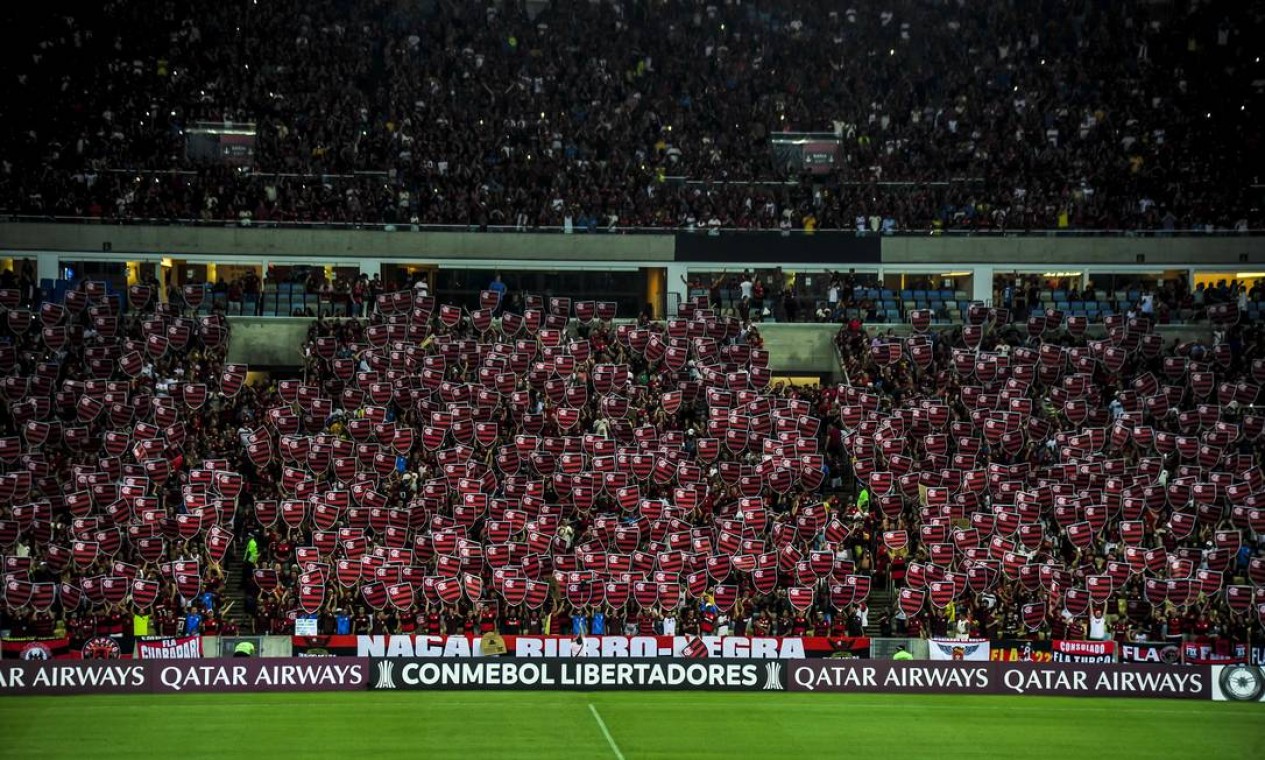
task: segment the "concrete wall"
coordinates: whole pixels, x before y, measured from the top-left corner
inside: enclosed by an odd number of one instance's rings
[[[254,368],[294,367],[301,364],[301,349],[312,319],[293,317],[264,318],[254,317],[229,317],[232,331],[228,360],[247,364]],[[775,372],[836,375],[839,371],[833,341],[839,327],[833,324],[795,323],[769,323],[758,326],[770,355],[770,364]],[[1157,327],[1167,343],[1174,341],[1210,340],[1211,332],[1207,324]],[[867,325],[871,333],[892,331],[897,336],[908,336],[912,331],[907,324]],[[1100,324],[1087,329],[1087,337],[1101,338],[1106,333]]]
[[[204,636],[202,641],[204,658],[231,657],[236,644],[244,639],[256,643],[256,656],[260,658],[276,658],[289,657],[293,655],[293,642],[291,636],[261,636],[250,634],[243,634],[234,637]]]
[[[297,317],[279,317],[271,318],[230,316],[231,334],[227,361],[247,364],[254,368],[298,366],[302,364],[302,348],[307,336],[307,329],[314,319]]]
[[[306,340],[308,326],[315,320],[310,318],[294,317],[268,318],[229,316],[232,332],[228,361],[245,363],[253,367],[292,367],[301,364],[302,343]],[[832,325],[805,324],[766,324],[759,327],[770,353],[771,366],[778,372],[833,372],[836,368],[833,338],[838,328]]]
[[[1155,331],[1164,337],[1166,341],[1178,340],[1183,341],[1199,340],[1210,341],[1212,333],[1210,325],[1204,324],[1193,324],[1191,325],[1172,325],[1156,326]],[[871,334],[891,332],[895,337],[904,337],[913,334],[912,327],[907,323],[895,323],[891,324],[869,324],[865,327]],[[1097,339],[1106,337],[1106,328],[1100,324],[1090,324],[1085,333],[1086,339]],[[942,331],[950,328],[950,326],[941,324],[933,324],[932,331]],[[1014,328],[1022,332],[1026,329],[1025,324],[1015,323]],[[831,327],[833,326],[806,325],[804,327]]]
[[[777,373],[834,373],[838,371],[838,363],[833,340],[838,331],[838,325],[805,323],[770,323],[759,325],[758,329],[770,354],[770,367]]]
[[[349,257],[409,261],[424,259],[585,260],[600,262],[672,261],[675,245],[672,235],[588,235],[432,232],[308,229],[263,229],[232,227],[127,226],[36,223],[4,223],[0,225],[0,249],[39,251],[73,251],[96,255],[107,250],[117,254],[152,253],[178,257],[189,256],[246,255],[267,259]]]
[[[292,317],[269,318],[229,316],[232,332],[229,350],[229,361],[249,364],[252,368],[291,367],[301,364],[301,351],[308,327],[314,320],[310,318]],[[758,327],[770,352],[770,365],[779,373],[831,373],[837,370],[833,339],[838,326],[815,324],[771,324]]]
[[[426,232],[367,230],[279,229],[88,224],[18,223],[0,223],[0,251],[57,251],[99,255],[108,250],[116,254],[155,254],[178,257],[247,256],[257,259],[337,259],[341,257],[404,261],[443,259],[455,260],[562,261],[627,264],[665,262],[686,258],[674,234],[597,234]],[[882,265],[992,264],[997,265],[1115,265],[1228,266],[1265,263],[1265,236],[1183,237],[1103,237],[1070,235],[901,236],[880,238]],[[757,241],[761,260],[781,264],[810,263],[843,266],[860,260],[841,255],[838,261],[821,259],[819,249],[829,235],[812,236],[729,233],[713,241],[709,236],[702,242],[732,241],[737,253],[745,242]],[[858,239],[844,233],[830,233],[841,244],[878,242],[872,238]],[[683,243],[698,243],[700,238],[686,234]]]
[[[889,237],[883,239],[882,264],[973,264],[1015,265],[1050,264],[1068,265],[1141,264],[1162,264],[1180,267],[1210,265],[1234,265],[1265,262],[1265,238],[1244,236],[1210,237],[1135,237],[1051,236],[997,236],[971,237]]]
[[[765,346],[770,352],[770,365],[777,373],[821,373],[837,376],[839,370],[833,339],[838,331],[838,324],[761,324],[758,329],[765,340]],[[1164,336],[1166,344],[1176,340],[1184,342],[1196,340],[1210,341],[1211,329],[1206,325],[1157,326],[1157,332]],[[872,324],[866,326],[871,334],[891,332],[899,338],[912,334],[912,328],[907,324]],[[1105,328],[1101,325],[1094,325],[1087,330],[1086,335],[1091,338],[1105,338]]]

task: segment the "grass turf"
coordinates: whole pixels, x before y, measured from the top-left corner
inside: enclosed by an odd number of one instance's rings
[[[1133,758],[1265,757],[1265,704],[1109,699],[793,694],[490,692],[363,693],[0,698],[0,758],[167,758],[236,757],[375,758],[396,757],[527,758],[653,758],[892,757],[1053,758],[1115,756]],[[609,743],[597,717],[611,733]]]

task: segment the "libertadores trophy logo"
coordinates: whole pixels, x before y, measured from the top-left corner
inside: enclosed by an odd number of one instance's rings
[[[374,689],[397,689],[393,674],[394,663],[389,660],[381,660],[378,664],[378,678],[374,685]]]
[[[766,680],[762,690],[783,690],[784,688],[781,679],[781,674],[782,664],[779,662],[766,662]]]

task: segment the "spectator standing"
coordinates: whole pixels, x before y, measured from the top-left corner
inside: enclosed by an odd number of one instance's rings
[[[243,586],[249,588],[253,580],[253,574],[259,559],[260,550],[256,532],[249,536],[244,553],[242,575],[243,573]]]
[[[1108,630],[1106,616],[1106,609],[1105,605],[1101,608],[1095,608],[1091,605],[1089,616],[1089,627],[1088,638],[1093,641],[1105,641],[1108,637]]]
[[[507,292],[507,285],[503,282],[501,273],[497,273],[494,277],[493,281],[488,285],[488,290],[495,292],[497,295],[497,304],[494,311],[498,314],[502,313]]]

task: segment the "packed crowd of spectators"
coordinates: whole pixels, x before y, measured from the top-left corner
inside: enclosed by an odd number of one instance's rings
[[[1261,637],[1265,573],[1265,513],[1260,510],[1262,434],[1265,422],[1256,406],[1265,372],[1265,333],[1258,324],[1216,326],[1218,343],[1154,341],[1143,318],[1115,322],[1106,341],[1079,339],[1055,323],[1036,335],[1020,326],[992,325],[986,316],[979,324],[900,339],[844,326],[837,339],[850,387],[844,390],[845,448],[861,486],[876,580],[906,591],[883,617],[895,634],[1000,638],[1113,638],[1119,641],[1199,640],[1228,655],[1230,643]],[[934,601],[936,582],[965,587]],[[914,474],[912,490],[899,479]]]
[[[0,207],[12,213],[117,219],[194,220],[250,224],[298,221],[570,228],[581,231],[628,227],[906,230],[1091,229],[1167,230],[1259,228],[1259,105],[1262,64],[1250,42],[1262,31],[1248,5],[1125,2],[950,3],[916,0],[838,5],[815,0],[716,3],[555,0],[533,17],[518,3],[397,3],[351,0],[141,4],[112,0],[88,8],[22,13],[23,37],[7,51],[9,75],[0,126]],[[253,153],[242,166],[200,164],[186,157],[187,131],[198,121],[257,125]],[[783,132],[834,134],[840,143],[834,173],[810,176],[774,162],[769,139]]]
[[[82,281],[67,293],[64,303],[31,303],[31,292],[15,287],[0,287],[0,365],[5,408],[0,424],[0,551],[4,564],[3,628],[13,637],[68,637],[76,650],[93,637],[149,631],[155,635],[235,633],[232,594],[225,587],[238,503],[213,488],[217,472],[235,473],[240,446],[234,432],[241,421],[259,413],[253,389],[244,385],[245,368],[224,365],[229,329],[221,314],[193,316],[205,291],[200,287],[178,292],[167,302],[157,282],[138,283],[125,293],[108,293],[104,283]]]
[[[1185,274],[1157,281],[1134,280],[1116,287],[1103,287],[1090,280],[1081,285],[1078,278],[1047,278],[1036,274],[995,276],[992,303],[1006,309],[1015,321],[1024,321],[1031,315],[1043,315],[1048,310],[1060,311],[1069,316],[1086,316],[1096,324],[1112,315],[1123,315],[1127,318],[1145,317],[1158,325],[1209,322],[1209,308],[1218,304],[1234,304],[1245,319],[1257,320],[1265,291],[1265,284],[1257,280],[1246,282],[1231,277],[1218,280],[1214,283],[1201,282],[1192,288]]]
[[[1218,324],[1216,344],[1157,342],[1144,317],[1114,320],[1107,341],[1084,340],[1052,322],[1044,333],[987,321],[899,340],[845,324],[838,339],[846,382],[835,386],[773,384],[758,325],[714,314],[701,297],[673,320],[616,325],[604,304],[524,296],[522,314],[501,308],[502,291],[485,290],[478,310],[449,309],[418,290],[380,293],[367,318],[315,321],[305,346],[302,379],[245,383],[245,367],[224,364],[227,329],[219,314],[190,318],[206,290],[190,286],[161,299],[157,282],[130,288],[126,306],[97,283],[84,282],[61,303],[24,311],[18,291],[3,288],[0,358],[8,415],[0,418],[0,541],[5,563],[5,624],[14,635],[109,635],[143,614],[154,633],[231,633],[238,589],[227,587],[232,555],[244,556],[242,607],[254,632],[291,633],[298,618],[313,617],[322,633],[642,633],[852,636],[872,625],[893,635],[1164,640],[1196,637],[1214,646],[1259,635],[1265,557],[1260,440],[1265,421],[1254,409],[1265,374],[1265,336],[1258,325]],[[891,609],[870,609],[869,584],[897,592]]]
[[[758,327],[698,309],[694,319],[615,325],[605,319],[580,319],[584,303],[554,307],[543,333],[511,328],[517,315],[508,309],[493,326],[493,307],[449,319],[428,295],[385,294],[377,303],[403,302],[399,315],[314,323],[306,349],[305,382],[275,389],[264,405],[319,394],[333,403],[323,419],[305,427],[311,437],[255,438],[280,456],[266,459],[252,493],[268,504],[259,531],[260,555],[249,603],[258,631],[290,632],[297,617],[314,616],[321,633],[713,633],[756,633],[858,632],[861,619],[810,599],[796,606],[787,598],[790,586],[810,587],[820,577],[867,573],[871,558],[852,554],[846,531],[834,536],[840,555],[827,551],[823,534],[831,510],[842,507],[841,450],[818,420],[824,397],[822,388],[769,383]],[[350,491],[350,506],[335,510],[320,530],[302,515],[285,516],[297,489],[314,488],[327,505]],[[408,357],[393,371],[382,335],[410,325]],[[742,542],[754,542],[740,552],[760,561],[761,592],[730,561]],[[776,430],[786,435],[791,448],[761,465]],[[504,588],[509,581],[541,585],[535,603]],[[524,316],[540,315],[544,299],[526,297]],[[309,546],[328,572],[299,556]],[[637,587],[647,584],[653,599],[639,602]],[[444,582],[458,584],[453,598],[440,592]],[[798,519],[815,529],[795,537]],[[335,472],[311,466],[313,454]],[[305,607],[304,588],[316,596]]]
[[[1259,327],[1219,326],[1222,343],[1162,346],[1119,332],[1129,358],[1083,363],[1082,352],[1106,350],[1055,328],[1043,337],[1005,326],[975,338],[969,329],[926,336],[931,358],[922,367],[906,356],[893,363],[877,359],[890,338],[872,337],[854,325],[840,331],[848,386],[774,389],[769,396],[805,401],[823,423],[817,435],[829,474],[825,492],[795,493],[783,501],[767,482],[760,491],[770,499],[769,523],[753,535],[767,540],[776,578],[765,587],[750,574],[706,575],[678,606],[579,602],[569,597],[565,571],[538,607],[514,605],[492,594],[447,604],[429,591],[412,606],[371,608],[352,585],[330,584],[318,615],[322,632],[557,633],[640,632],[857,635],[872,621],[882,633],[917,636],[978,636],[1044,639],[1100,636],[1091,619],[1119,640],[1201,639],[1214,647],[1260,634],[1261,526],[1256,512],[1231,512],[1229,506],[1256,505],[1261,418],[1253,414],[1263,342]],[[687,456],[700,420],[712,418],[705,398],[667,414],[662,393],[681,377],[598,324],[586,328],[570,323],[576,340],[590,340],[594,358],[576,371],[586,386],[598,365],[627,363],[635,378],[630,425],[652,426],[656,443],[678,430]],[[976,381],[986,397],[1008,379],[1003,371],[970,379],[954,352],[974,343],[988,360],[1058,367],[1016,394],[1035,402],[1019,440],[989,441],[967,386]],[[546,546],[556,568],[572,568],[584,552],[615,552],[605,516],[630,526],[645,500],[629,515],[615,494],[598,492],[589,511],[570,505],[558,481],[538,472],[548,504],[560,498],[563,518]],[[293,560],[298,546],[314,540],[311,529],[274,520],[264,537],[264,566],[279,579],[254,608],[259,628],[284,632],[297,615],[303,566]],[[426,514],[447,514],[461,502],[437,466],[446,437],[431,448],[414,445],[379,486],[389,509],[437,498]],[[315,325],[306,375],[332,397],[357,399],[362,393],[334,375],[335,360],[373,361],[353,349],[368,345],[360,322]],[[497,438],[472,443],[476,461],[504,453],[538,411],[547,438],[558,406],[530,389],[545,376],[517,381],[522,408],[501,403],[475,413],[496,423]],[[886,588],[922,590],[954,578],[971,581],[944,599],[872,612],[865,603],[836,602],[837,581],[855,572]],[[742,492],[718,471],[708,474],[701,504],[680,513],[681,529],[716,537]],[[895,471],[900,456],[925,486],[947,488],[964,513],[951,522],[929,511],[918,492],[883,490],[870,475],[885,465]],[[875,449],[875,442],[929,401],[947,412],[938,429],[955,431],[934,454],[931,440],[907,433],[905,447]],[[984,512],[1003,524],[1020,489],[1048,501],[1016,527],[991,529],[1005,548],[997,551],[969,512]],[[974,505],[943,471],[950,462],[979,474],[1006,473],[1009,488],[972,486],[982,499]],[[842,573],[805,580],[800,562],[779,563],[782,552],[807,557],[825,551]],[[605,434],[594,385],[576,423],[584,431]],[[428,355],[442,354],[446,342],[472,337],[470,322],[438,330]],[[1052,501],[1105,487],[1106,518],[1093,525],[1096,503]],[[412,428],[426,427],[424,415],[390,403],[385,419]],[[1218,427],[1191,415],[1210,392],[1220,401]],[[1194,463],[1187,441],[1212,443],[1225,458]],[[981,530],[974,547],[950,546],[947,528]],[[642,497],[672,503],[682,494],[652,480]],[[473,381],[483,366],[472,361],[443,376],[453,383]],[[1142,489],[1157,485],[1165,500],[1145,506],[1123,504],[1145,498]],[[328,433],[349,440],[346,415],[333,414]],[[488,522],[475,522],[468,534],[486,552]],[[1082,482],[1063,465],[1080,462],[1099,469]],[[788,532],[805,514],[819,529],[805,536]],[[1081,441],[1090,425],[1110,434],[1103,444]],[[791,603],[792,589],[816,589],[802,608]],[[717,586],[734,585],[732,602],[716,605]],[[721,447],[718,462],[755,461]],[[478,565],[487,588],[497,587],[492,565]],[[1113,590],[1081,607],[1093,587],[1098,594],[1107,577]],[[623,553],[654,549],[644,534]],[[1042,344],[1058,347],[1059,363],[1043,359]],[[1073,361],[1086,391],[1071,398],[1074,376]],[[741,346],[759,332],[747,326],[733,340]],[[494,498],[508,491],[504,471],[496,479]],[[1219,484],[1212,500],[1199,495],[1210,481]],[[429,537],[412,533],[419,557]],[[947,529],[934,548],[934,524]],[[1092,525],[1090,539],[1081,539],[1082,525]],[[484,334],[478,344],[505,339]],[[975,587],[977,573],[992,579]],[[1122,477],[1114,486],[1104,472]]]
[[[705,299],[717,312],[753,322],[890,323],[908,322],[913,311],[927,311],[936,323],[965,322],[973,305],[978,309],[982,302],[971,301],[972,292],[954,289],[960,281],[917,275],[898,278],[902,286],[889,288],[873,274],[849,271],[784,270],[780,268],[694,273],[681,279],[686,296]],[[1246,281],[1230,277],[1191,286],[1184,273],[1170,279],[1139,278],[1120,283],[1118,288],[1099,286],[1092,279],[1082,285],[1079,277],[1047,277],[1036,273],[994,275],[991,304],[1005,309],[1005,318],[1020,323],[1053,309],[1067,316],[1087,317],[1090,323],[1100,324],[1110,315],[1145,316],[1158,325],[1209,323],[1209,308],[1218,304],[1234,304],[1245,320],[1259,320],[1265,295],[1265,280]]]

